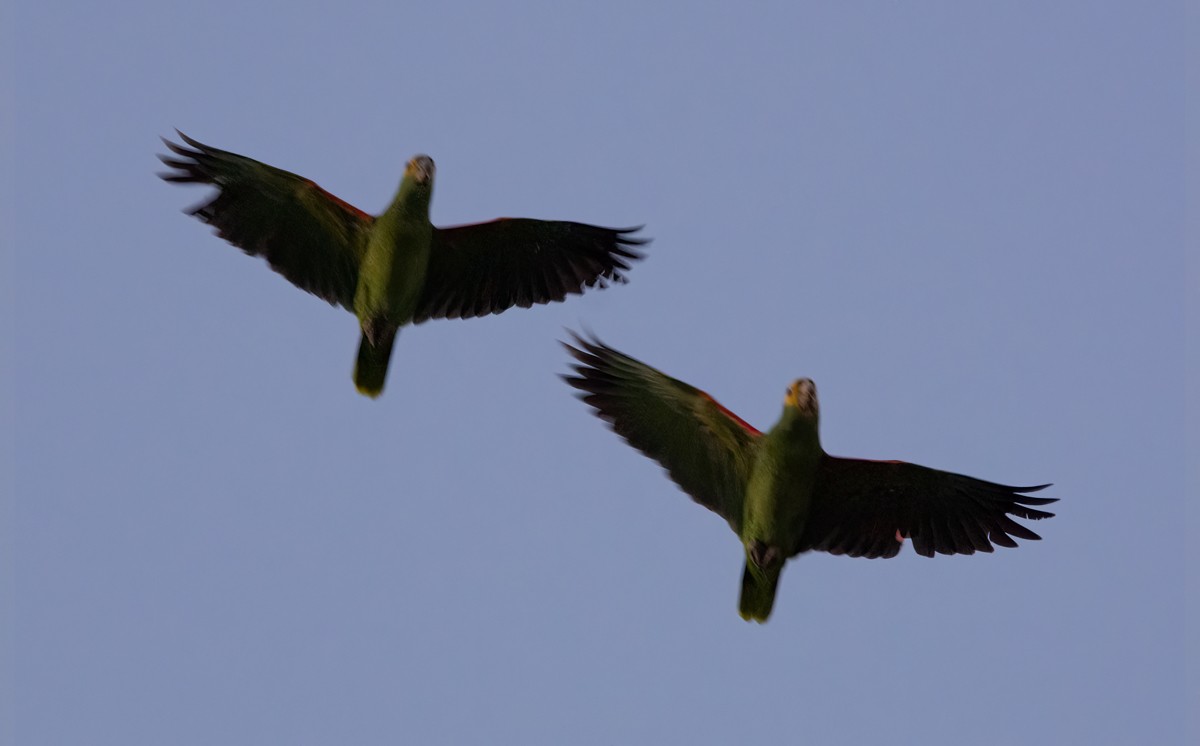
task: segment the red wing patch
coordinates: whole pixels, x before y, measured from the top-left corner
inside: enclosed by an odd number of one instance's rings
[[[314,182],[310,180],[305,179],[306,185],[312,188],[320,195],[331,202],[339,206],[348,212],[364,220],[369,223],[373,222],[374,217],[360,209],[325,190]]]
[[[721,412],[740,426],[750,434],[757,437],[762,433],[752,426],[730,410],[725,407],[706,392],[700,391],[701,396],[710,402]]]

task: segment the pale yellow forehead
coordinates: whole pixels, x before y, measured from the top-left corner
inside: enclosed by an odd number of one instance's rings
[[[433,178],[436,172],[436,168],[433,159],[426,155],[417,155],[408,161],[406,168],[406,174],[412,176],[417,176],[422,181],[426,181]]]
[[[804,378],[793,381],[788,387],[785,398],[785,403],[802,409],[815,411],[817,407],[817,397],[815,384],[811,379]]]

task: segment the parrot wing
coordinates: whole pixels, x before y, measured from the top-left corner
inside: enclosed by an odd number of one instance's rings
[[[576,346],[563,343],[575,360],[574,375],[562,376],[567,383],[582,392],[579,397],[596,410],[595,414],[638,450],[659,462],[673,479],[693,500],[723,517],[736,532],[740,532],[746,488],[761,433],[728,410],[703,391],[668,376],[593,339],[588,341],[572,333]]]
[[[159,175],[168,182],[210,184],[219,190],[213,198],[189,210],[192,215],[214,227],[218,235],[251,255],[265,257],[272,269],[303,290],[353,311],[359,271],[374,218],[323,190],[312,181],[246,157],[207,146],[179,132],[181,138],[190,148],[163,139],[175,156],[158,156],[172,171]]]
[[[469,318],[499,313],[514,306],[523,307],[563,300],[569,294],[581,294],[584,288],[624,282],[631,263],[643,256],[634,248],[648,241],[629,235],[639,229],[612,229],[572,222],[503,218],[489,222],[434,229],[425,285],[414,316],[415,323],[437,318]]]
[[[1012,487],[899,461],[875,461],[824,456],[819,464],[809,513],[802,530],[800,551],[814,550],[871,558],[896,556],[904,538],[911,538],[916,552],[924,556],[993,552],[993,545],[1017,547],[1014,537],[1030,540],[1039,540],[1040,536],[1011,517],[1034,520],[1050,517],[1054,514],[1032,507],[1053,503],[1057,499],[1033,497],[1026,494],[1050,486]]]

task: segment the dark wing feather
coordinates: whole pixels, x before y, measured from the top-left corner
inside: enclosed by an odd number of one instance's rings
[[[663,465],[672,479],[694,500],[725,518],[736,533],[740,528],[745,490],[761,434],[700,390],[668,376],[595,340],[586,340],[572,332],[576,347],[563,343],[577,362],[573,367],[574,375],[562,376],[567,383],[583,392],[578,396],[630,444]]]
[[[634,248],[647,242],[629,235],[639,229],[612,229],[572,222],[505,218],[489,222],[434,230],[425,286],[413,319],[416,323],[435,318],[467,318],[499,313],[514,306],[527,308],[534,304],[563,300],[569,294],[581,294],[585,288],[623,282],[631,263],[643,256]]]
[[[1054,514],[1031,507],[1053,503],[1057,499],[1033,497],[1026,495],[1050,485],[1012,487],[898,461],[874,461],[824,456],[818,469],[811,506],[803,531],[799,551],[815,550],[870,558],[895,556],[903,545],[897,535],[912,539],[915,551],[922,555],[993,552],[993,545],[1016,547],[1013,537],[1036,541],[1041,537],[1010,517],[1038,520]]]
[[[168,182],[210,184],[219,190],[212,199],[189,210],[190,214],[215,227],[216,233],[248,254],[265,257],[272,268],[301,289],[353,311],[359,268],[374,218],[319,188],[315,183],[297,175],[236,154],[209,147],[178,132],[191,149],[163,139],[167,147],[179,157],[158,156],[172,171],[159,175]]]

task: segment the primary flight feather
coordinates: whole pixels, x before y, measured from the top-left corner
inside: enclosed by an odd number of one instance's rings
[[[275,271],[300,288],[357,315],[362,334],[353,378],[360,392],[373,397],[382,393],[395,337],[401,326],[438,318],[467,318],[499,313],[509,308],[559,301],[588,287],[624,282],[631,263],[643,256],[636,248],[647,241],[632,235],[639,228],[613,229],[573,222],[504,218],[485,223],[437,228],[428,219],[436,166],[428,156],[420,155],[409,161],[397,192],[387,210],[377,217],[355,208],[302,177],[243,156],[205,145],[179,132],[186,146],[163,140],[174,156],[158,156],[172,171],[160,175],[166,182],[207,184],[217,188],[217,194],[189,212],[215,228],[217,234],[250,255],[263,256]]]
[[[814,382],[800,378],[788,387],[780,420],[763,434],[704,393],[598,341],[572,334],[575,346],[563,343],[576,362],[571,375],[562,376],[624,440],[664,466],[670,477],[698,503],[723,517],[743,542],[746,558],[738,608],[744,619],[765,622],[771,612],[784,561],[800,553],[813,550],[871,558],[896,556],[907,537],[920,555],[990,553],[994,545],[1016,547],[1013,537],[1036,541],[1040,536],[1011,518],[1042,519],[1054,514],[1035,508],[1057,500],[1027,495],[1050,485],[1012,487],[899,461],[877,461],[834,457],[823,452],[818,433],[819,407]]]

